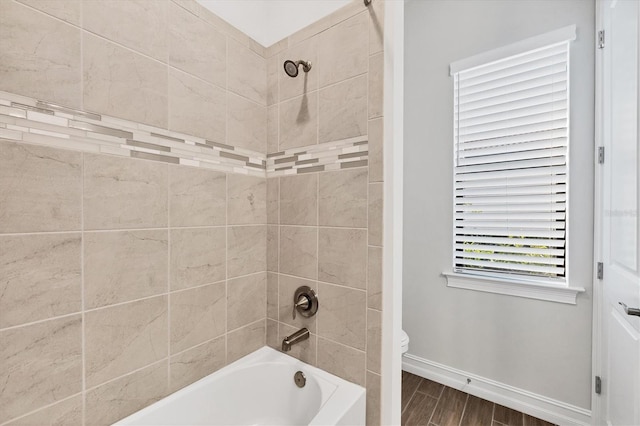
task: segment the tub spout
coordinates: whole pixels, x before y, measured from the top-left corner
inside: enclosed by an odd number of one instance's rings
[[[282,351],[287,352],[291,350],[291,346],[301,342],[308,339],[310,335],[308,328],[302,328],[293,334],[289,336],[285,337],[282,343]]]

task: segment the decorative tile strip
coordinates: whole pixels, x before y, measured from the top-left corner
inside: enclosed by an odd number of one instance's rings
[[[267,177],[336,170],[368,166],[368,141],[366,136],[362,136],[328,143],[290,149],[268,155],[185,134],[113,117],[80,111],[14,94],[0,91],[0,139],[101,154],[112,155],[206,168],[225,172]]]
[[[362,136],[344,140],[297,148],[293,148],[283,151],[267,155],[266,168],[268,177],[336,170],[355,167],[363,167],[368,165],[368,141],[366,136]]]

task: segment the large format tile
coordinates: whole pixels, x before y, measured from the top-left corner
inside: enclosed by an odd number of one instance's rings
[[[381,370],[381,354],[382,346],[381,348],[382,332],[382,313],[379,311],[371,309],[367,309],[367,341],[366,345],[367,351],[367,370],[380,374]]]
[[[369,175],[369,182],[379,182],[383,181],[383,118],[379,118],[368,121],[368,153]]]
[[[172,291],[225,280],[226,255],[225,251],[226,239],[226,230],[223,226],[213,228],[203,228],[171,229],[170,234],[171,239],[170,262],[170,285]]]
[[[225,330],[226,314],[225,282],[219,283],[178,292],[171,294],[170,299],[171,322],[170,326],[171,334],[171,355],[179,352],[224,334]]]
[[[366,292],[328,284],[319,283],[319,297],[321,297],[321,312],[318,318],[318,335],[357,349],[364,350],[366,346]]]
[[[281,209],[280,219],[280,223],[284,225],[317,225],[318,209],[318,174],[306,174],[289,176],[280,178],[280,205]]]
[[[278,152],[279,134],[279,105],[272,105],[267,108],[267,153],[273,153]]]
[[[318,37],[313,37],[285,50],[280,54],[277,66],[278,70],[280,101],[288,99],[315,91],[318,87],[318,75],[320,71],[321,64],[319,64],[317,59],[318,55]],[[291,78],[284,72],[283,65],[286,59],[295,61],[300,60],[310,61],[312,65],[310,72],[304,72],[303,67],[299,66],[299,75],[295,78]]]
[[[286,274],[312,279],[316,279],[318,275],[318,231],[316,227],[308,227],[280,226],[279,272]]]
[[[277,296],[278,310],[278,318],[280,322],[290,325],[298,329],[305,327],[309,329],[311,333],[316,333],[316,329],[317,319],[321,314],[324,309],[323,295],[318,294],[320,302],[318,315],[307,318],[297,313],[296,318],[293,320],[293,301],[297,288],[301,286],[307,286],[317,292],[319,291],[317,282],[284,275],[279,275],[279,287]]]
[[[381,400],[381,379],[380,375],[367,371],[366,376],[366,396],[367,400],[366,405],[366,425],[371,426],[378,426],[382,423],[380,422]]]
[[[226,94],[224,90],[211,84],[206,83],[183,72],[170,68],[168,92],[169,100],[169,129],[180,132],[205,138],[212,141],[224,143],[226,136],[226,124],[225,120],[226,106]]]
[[[367,238],[366,231],[362,229],[323,228],[319,230],[318,253],[318,280],[328,282],[366,290],[367,280]]]
[[[14,328],[0,332],[0,407],[0,423],[4,422],[82,391],[82,320],[80,314],[68,317],[47,321],[23,327]]]
[[[320,337],[318,339],[317,362],[318,367],[342,378],[365,387],[365,353],[360,351],[334,342]]]
[[[83,37],[83,105],[85,109],[92,111],[160,127],[166,128],[168,123],[168,78],[167,65],[158,62],[110,42],[84,32]]]
[[[8,233],[50,231],[79,230],[81,221],[82,161],[82,154],[74,152],[0,141],[0,233]]]
[[[85,316],[85,366],[87,387],[91,387],[125,374],[166,357],[168,345],[167,327],[168,317],[166,295],[144,300],[87,312]]]
[[[276,178],[267,178],[267,224],[279,224],[279,178],[275,177]]]
[[[237,147],[248,149],[261,153],[266,153],[266,148],[267,114],[266,107],[232,93],[227,93],[227,100],[228,105],[227,112],[227,144]]]
[[[373,55],[384,50],[384,19],[385,1],[378,1],[376,2],[372,2],[371,6],[368,8],[370,20],[369,23],[369,54]]]
[[[229,174],[227,182],[228,198],[228,225],[249,224],[264,224],[267,220],[267,202],[266,197],[267,186],[266,179],[261,177],[248,176],[237,174]]]
[[[53,18],[37,12],[30,8],[11,1],[0,1],[0,90],[28,96],[61,104],[69,107],[80,108],[82,99],[81,74],[81,31],[77,28]],[[53,6],[50,1],[49,8],[59,9],[59,1]]]
[[[228,38],[229,49],[228,58],[228,90],[266,106],[267,100],[267,69],[266,60],[262,57],[246,47],[242,45],[232,38]]]
[[[383,116],[384,69],[384,56],[382,52],[369,58],[368,89],[369,93],[368,98],[369,109],[368,110],[369,118],[375,118]]]
[[[275,104],[279,102],[279,76],[282,71],[283,73],[282,65],[277,56],[273,56],[266,60],[267,80],[267,91],[266,95],[267,99],[267,105],[270,106]]]
[[[109,425],[165,397],[168,393],[168,374],[167,361],[163,361],[117,379],[86,392],[86,424],[96,426]]]
[[[278,335],[278,330],[279,324],[276,320],[267,319],[266,323],[266,345],[270,347],[278,350],[281,348]]]
[[[169,193],[170,227],[226,225],[226,173],[192,167],[188,167],[177,165],[169,165]]]
[[[226,349],[225,351],[226,340],[225,336],[221,336],[211,341],[203,344],[171,357],[170,360],[170,387],[172,392],[184,387],[216,371],[225,366],[226,356]]]
[[[279,307],[278,306],[278,289],[279,285],[278,278],[278,274],[271,272],[267,272],[267,291],[266,295],[267,299],[267,317],[271,319],[277,320]]]
[[[367,133],[368,100],[367,95],[367,76],[363,75],[320,90],[319,95],[319,143],[330,142],[363,135]]]
[[[367,168],[358,169],[321,173],[319,183],[319,225],[324,226],[337,226],[367,228]]]
[[[367,12],[363,12],[323,32],[319,37],[319,51],[318,55],[320,87],[339,82],[349,78],[366,72],[368,65],[367,61],[369,56],[369,33],[368,24],[369,16]]]
[[[382,310],[382,248],[378,247],[370,247],[368,249],[367,281],[367,287],[368,307],[373,309]]]
[[[146,161],[90,154],[85,154],[84,159],[84,223],[85,229],[107,229],[161,227],[167,227],[167,198],[168,172],[167,165]]]
[[[169,11],[170,11],[168,32],[169,42],[169,64],[181,70],[224,88],[226,84],[226,57],[227,53],[226,46],[226,37],[211,25],[179,6],[173,2],[169,2]]]
[[[19,2],[34,8],[54,17],[61,19],[74,25],[79,26],[81,21],[82,7],[82,0],[17,0]]]
[[[80,256],[81,238],[79,233],[71,234],[52,234],[5,236],[0,236],[0,299],[0,329],[7,327],[81,311],[81,273]]]
[[[167,43],[167,18],[169,2],[165,1],[149,0],[107,1],[101,0],[83,0],[82,5],[82,24],[84,29],[159,60],[166,61]]]
[[[6,426],[40,426],[44,425],[53,426],[82,426],[83,422],[83,400],[82,395],[77,395],[44,408],[19,419],[6,424]]]
[[[277,272],[279,268],[279,227],[277,226],[267,225],[267,263],[266,265],[267,271]]]
[[[227,330],[233,330],[266,317],[266,272],[229,280],[227,287]]]
[[[260,348],[265,345],[266,337],[266,320],[261,320],[236,330],[227,334],[227,363],[231,363],[236,360]]]
[[[368,244],[374,246],[382,246],[383,242],[383,183],[373,183],[369,184],[368,205]]]
[[[318,91],[309,93],[280,103],[278,124],[279,134],[279,142],[278,149],[283,150],[295,147],[300,147],[318,144]]]
[[[166,230],[144,231],[90,232],[84,233],[84,282],[85,308],[90,309],[150,296],[167,292],[168,276],[168,234]]]
[[[266,270],[266,226],[252,225],[254,226],[238,226],[228,227],[227,232],[227,277],[232,278],[258,272],[262,272]]]

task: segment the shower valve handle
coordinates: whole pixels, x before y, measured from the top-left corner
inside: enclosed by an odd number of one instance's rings
[[[296,317],[296,312],[299,308],[301,310],[305,310],[309,309],[310,303],[310,302],[309,298],[305,295],[300,295],[299,299],[298,300],[293,306],[293,318],[295,321]]]
[[[301,286],[294,293],[292,315],[294,320],[296,319],[297,313],[306,318],[312,317],[318,311],[318,297],[314,290],[307,286]]]

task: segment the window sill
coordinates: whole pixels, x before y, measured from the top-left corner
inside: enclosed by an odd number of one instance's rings
[[[442,275],[446,277],[448,287],[458,288],[513,296],[575,305],[578,294],[584,292],[585,288],[571,287],[549,283],[526,281],[520,281],[494,277],[490,277],[452,272],[444,272]]]

